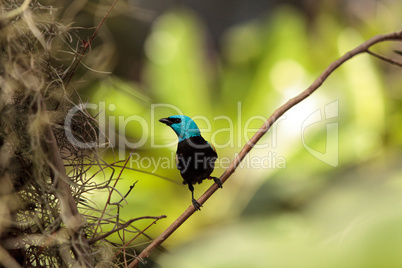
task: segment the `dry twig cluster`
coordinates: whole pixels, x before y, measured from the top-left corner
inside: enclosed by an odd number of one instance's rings
[[[79,148],[69,141],[67,135],[73,135],[79,142],[96,144],[99,137],[96,120],[84,110],[77,111],[72,118],[71,129],[66,132],[63,125],[68,110],[77,103],[82,103],[70,82],[87,50],[90,45],[75,35],[75,30],[58,22],[53,16],[57,13],[52,7],[44,6],[37,1],[24,1],[8,0],[0,3],[0,41],[1,45],[0,60],[0,183],[0,265],[7,267],[56,267],[73,266],[92,267],[96,265],[110,266],[117,263],[112,246],[122,248],[128,241],[115,244],[108,242],[108,236],[119,231],[134,233],[136,238],[145,232],[130,225],[135,221],[149,218],[153,220],[148,227],[162,217],[142,217],[125,222],[118,217],[118,210],[126,199],[123,195],[119,203],[111,204],[110,198],[121,175],[113,182],[114,173],[104,182],[95,181],[95,176],[107,169],[114,171],[115,163],[110,165],[102,161],[98,147]],[[106,189],[110,192],[108,202],[101,211],[89,199],[89,193]],[[64,55],[70,55],[67,60],[61,61],[56,51],[65,49]],[[107,224],[114,226],[111,231],[104,231],[103,226]],[[130,254],[128,247],[123,247],[125,253]],[[69,62],[64,67],[62,62]]]

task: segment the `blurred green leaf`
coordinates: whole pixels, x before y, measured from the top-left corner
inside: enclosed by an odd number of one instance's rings
[[[203,39],[204,33],[203,28],[200,22],[192,13],[187,10],[176,10],[167,13],[160,17],[153,27],[152,31],[145,44],[145,51],[149,61],[145,69],[144,78],[150,88],[159,101],[163,103],[167,103],[175,106],[187,115],[208,115],[211,108],[208,86],[210,82],[209,73],[213,70],[205,57],[205,44]]]

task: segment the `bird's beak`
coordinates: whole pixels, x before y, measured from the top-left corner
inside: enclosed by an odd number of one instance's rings
[[[172,125],[173,122],[168,118],[163,118],[158,120],[160,121],[160,122],[165,124],[169,126]]]

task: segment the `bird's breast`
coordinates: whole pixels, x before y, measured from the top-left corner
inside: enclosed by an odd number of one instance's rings
[[[214,169],[214,165],[217,157],[217,153],[213,150],[209,143],[204,140],[200,135],[196,137],[192,137],[179,142],[176,157],[177,155],[177,168],[179,169],[182,176],[187,183],[195,183],[200,182],[204,179],[210,176],[210,175]]]

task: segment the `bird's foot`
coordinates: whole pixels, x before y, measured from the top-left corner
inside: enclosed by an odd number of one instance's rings
[[[222,183],[220,179],[216,177],[209,177],[209,179],[213,179],[216,184],[217,184],[219,188],[223,188]]]
[[[198,203],[196,199],[193,198],[192,201],[193,205],[195,209],[196,210],[200,210],[198,211],[202,210],[200,209],[202,206],[202,205]]]

